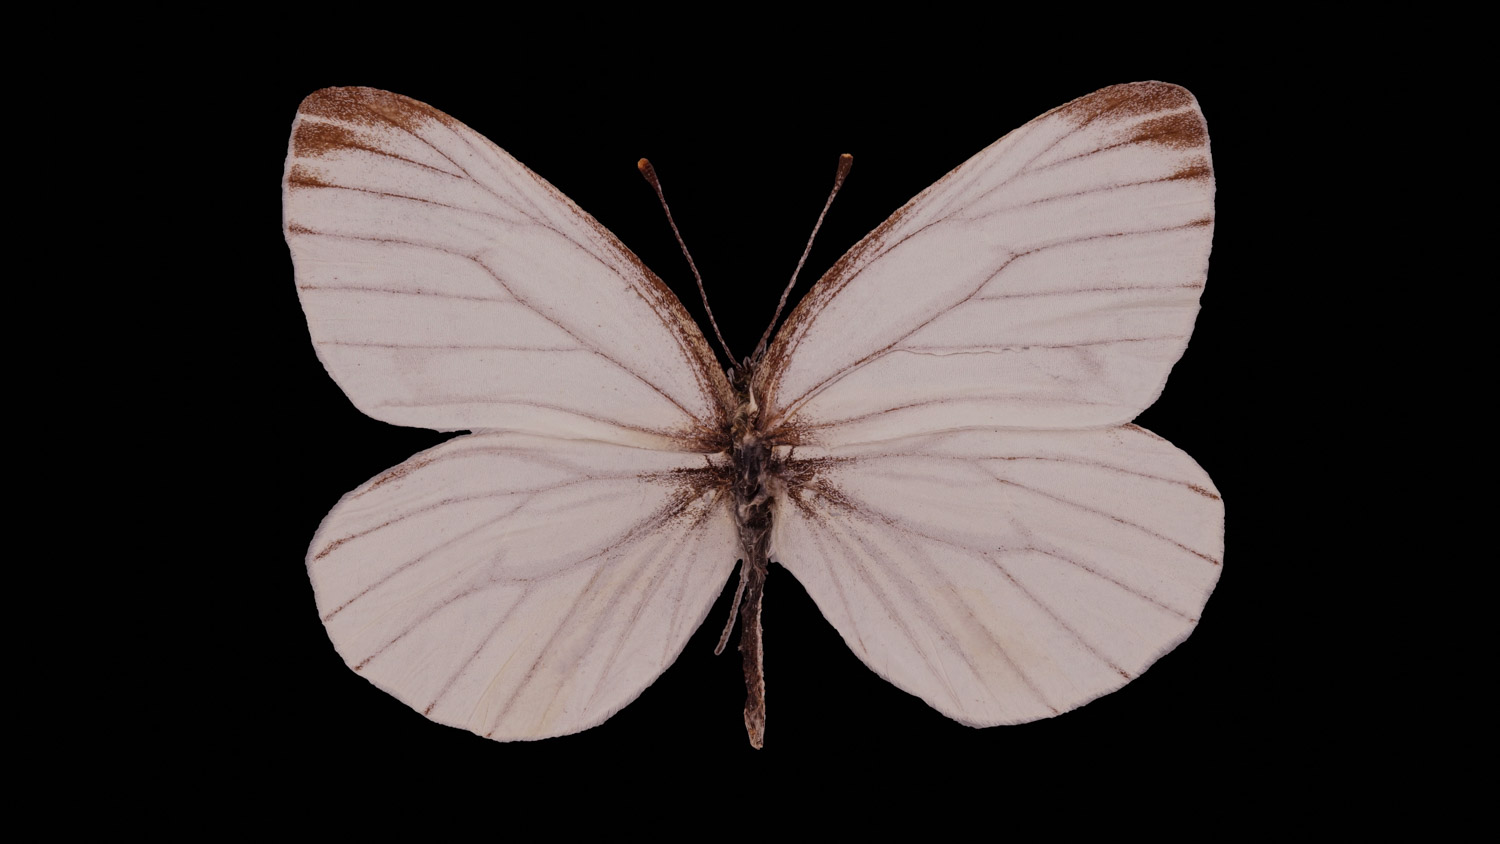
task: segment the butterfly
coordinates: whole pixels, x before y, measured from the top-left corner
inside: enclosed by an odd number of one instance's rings
[[[493,144],[436,109],[392,93],[356,88],[316,91],[298,109],[285,172],[285,229],[313,342],[330,373],[362,412],[394,424],[474,432],[419,454],[346,495],[322,523],[306,560],[321,617],[338,651],[355,671],[430,718],[503,741],[561,735],[597,725],[631,701],[673,661],[741,560],[737,606],[747,685],[746,730],[759,747],[765,724],[759,611],[766,563],[788,567],[855,653],[877,673],[958,721],[981,727],[1060,714],[1125,684],[1190,633],[1221,571],[1223,505],[1210,480],[1189,457],[1129,421],[1158,396],[1193,327],[1212,237],[1213,181],[1206,129],[1193,96],[1173,85],[1142,83],[1104,89],[1046,114],[1003,138],[915,198],[851,250],[808,293],[769,342],[727,370],[674,295],[602,226]]]

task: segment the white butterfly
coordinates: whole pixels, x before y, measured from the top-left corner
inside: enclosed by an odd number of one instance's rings
[[[595,726],[632,700],[671,664],[743,557],[752,576],[740,619],[751,698],[745,717],[754,745],[763,737],[757,587],[768,557],[792,570],[856,654],[879,674],[957,720],[976,726],[1024,722],[1069,710],[1121,686],[1189,635],[1221,569],[1223,506],[1207,475],[1184,453],[1128,422],[1157,397],[1192,328],[1211,244],[1213,184],[1206,131],[1194,98],[1177,86],[1143,83],[1105,89],[1055,110],[1001,139],[915,198],[848,253],[804,298],[756,364],[731,383],[677,298],[601,225],[493,144],[446,115],[405,97],[367,89],[324,89],[306,98],[294,124],[285,180],[285,226],[315,347],[329,371],[363,412],[393,424],[473,432],[418,455],[345,496],[324,521],[307,555],[319,609],[335,646],[356,671],[430,718],[500,740],[556,736]]]

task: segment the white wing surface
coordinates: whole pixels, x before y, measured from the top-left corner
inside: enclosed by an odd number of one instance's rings
[[[790,315],[755,375],[756,427],[775,448],[765,490],[774,496],[770,557],[792,570],[855,652],[878,673],[954,718],[974,726],[1022,722],[1066,711],[1121,686],[1189,635],[1221,571],[1223,504],[1203,470],[1167,442],[1126,422],[1154,400],[1189,338],[1203,285],[1212,230],[1214,186],[1204,119],[1190,93],[1171,85],[1143,83],[1106,89],[1052,111],[1005,137],[915,198],[845,256]],[[501,740],[556,736],[597,725],[634,698],[675,659],[730,575],[740,545],[729,499],[735,467],[703,458],[728,451],[733,394],[699,330],[669,290],[597,222],[489,141],[425,104],[374,89],[326,89],[306,98],[294,124],[285,178],[285,228],[312,337],[325,366],[362,412],[394,424],[480,431],[422,453],[346,495],[324,521],[307,556],[320,614],[337,649],[355,671],[434,720]]]
[[[795,449],[805,483],[777,505],[771,557],[792,571],[857,655],[877,673],[956,720],[976,726],[1018,723],[1063,713],[1124,685],[1190,634],[1222,568],[1223,505],[1209,478],[1187,455],[1144,429],[1126,426],[1098,431],[965,431],[827,449]]]
[[[969,427],[1092,428],[1126,423],[1155,400],[1192,330],[1205,277],[1212,233],[1214,184],[1206,128],[1196,101],[1185,89],[1159,82],[1109,87],[1054,110],[1005,136],[916,197],[845,255],[806,296],[779,332],[757,381],[768,427],[789,426],[802,442],[837,445]]]
[[[598,724],[639,695],[676,658],[715,600],[735,563],[735,532],[729,508],[701,457],[604,443],[489,432],[462,437],[415,456],[350,493],[328,514],[309,551],[308,566],[321,616],[337,650],[356,672],[433,720],[501,740],[538,738],[575,732]]]
[[[671,292],[604,228],[551,186],[489,141],[442,112],[400,95],[361,87],[318,90],[304,101],[294,122],[285,174],[284,230],[296,265],[296,280],[315,346],[328,371],[363,412],[390,423],[443,430],[504,429],[643,444],[702,450],[702,432],[720,430],[728,386],[699,330]]]

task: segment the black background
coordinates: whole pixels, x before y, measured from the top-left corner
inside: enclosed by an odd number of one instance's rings
[[[1286,701],[1309,684],[1294,573],[1320,563],[1309,551],[1287,554],[1281,533],[1295,516],[1280,500],[1266,405],[1284,398],[1272,350],[1297,320],[1271,285],[1275,247],[1300,209],[1276,207],[1266,198],[1286,158],[1266,130],[1290,117],[1281,91],[1211,51],[1140,51],[1120,60],[923,63],[894,48],[860,62],[822,61],[789,67],[770,53],[729,60],[701,51],[690,58],[579,69],[566,54],[547,65],[498,57],[481,72],[386,59],[295,62],[234,82],[235,255],[228,298],[248,353],[229,420],[238,434],[228,463],[247,493],[224,528],[237,538],[215,560],[233,571],[231,599],[212,628],[239,656],[210,670],[232,704],[196,730],[230,758],[282,760],[283,776],[314,778],[333,764],[343,781],[394,790],[410,783],[440,784],[477,770],[502,772],[508,787],[539,781],[626,777],[644,760],[684,782],[716,783],[729,772],[758,771],[769,788],[778,776],[878,777],[967,788],[1032,783],[1147,791],[1205,788],[1234,769],[1293,750]],[[428,721],[344,667],[318,620],[302,559],[320,520],[344,493],[448,435],[386,425],[358,413],[325,372],[311,348],[280,226],[280,183],[289,127],[301,97],[320,87],[351,84],[385,88],[434,105],[486,135],[594,215],[676,291],[690,313],[706,326],[690,274],[635,161],[653,160],[730,346],[745,355],[763,330],[831,183],[837,154],[853,153],[854,169],[817,239],[792,303],[849,247],[913,195],[999,137],[1041,113],[1106,85],[1146,78],[1180,83],[1197,95],[1209,126],[1218,190],[1214,249],[1195,334],[1159,400],[1136,420],[1191,455],[1215,479],[1228,515],[1223,575],[1193,636],[1124,689],[1059,717],[1026,725],[978,730],[959,725],[876,676],[851,653],[788,572],[772,565],[764,612],[768,716],[765,750],[751,751],[740,720],[744,691],[737,654],[712,655],[733,592],[733,581],[676,663],[635,701],[598,728],[541,742],[501,744]]]

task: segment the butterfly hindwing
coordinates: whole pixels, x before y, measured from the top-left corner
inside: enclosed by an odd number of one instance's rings
[[[698,456],[598,442],[502,433],[462,436],[419,454],[346,495],[326,517],[309,550],[307,563],[321,617],[337,649],[354,671],[435,721],[503,740],[563,735],[597,725],[640,694],[677,656],[705,616],[733,568],[735,535],[730,509]]]
[[[827,449],[801,448],[797,453],[818,477],[777,506],[771,557],[793,572],[853,651],[877,673],[955,719],[978,727],[1056,716],[1122,686],[1189,635],[1221,571],[1223,505],[1205,471],[1172,445],[1135,426],[1085,431],[960,431]]]

